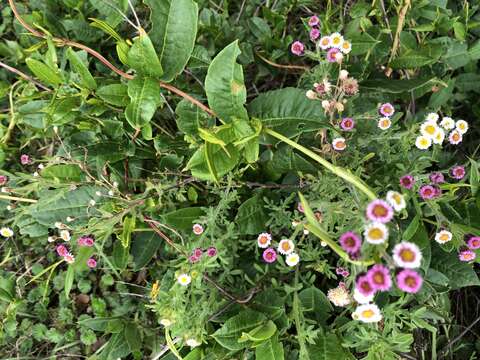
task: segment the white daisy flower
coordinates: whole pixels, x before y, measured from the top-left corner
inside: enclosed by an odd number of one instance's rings
[[[437,126],[436,122],[433,122],[429,121],[431,122],[425,122],[421,125],[420,130],[421,134],[425,137],[430,138],[428,139],[433,139],[438,129],[438,124]]]
[[[382,130],[386,130],[390,128],[392,124],[392,123],[389,117],[384,117],[380,118],[377,125],[378,125],[378,129],[379,128]]]
[[[321,38],[318,44],[319,44],[319,47],[323,50],[325,50],[331,47],[332,45],[331,39],[330,36],[325,36]]]
[[[455,125],[456,125],[456,129],[463,135],[464,134],[468,131],[469,127],[469,125],[467,121],[463,120],[458,120]]]
[[[375,295],[376,294],[372,293],[368,296],[363,295],[359,290],[355,288],[354,290],[353,297],[356,302],[360,304],[366,304],[372,302]]]
[[[278,252],[283,255],[287,255],[292,253],[293,252],[295,247],[293,242],[291,240],[287,239],[283,239],[279,242],[278,247]]]
[[[437,232],[435,236],[435,241],[440,244],[444,244],[452,240],[453,235],[452,234],[452,233],[446,230],[442,230],[438,232]]]
[[[421,252],[419,248],[416,244],[409,242],[403,242],[395,245],[392,252],[392,257],[395,263],[398,267],[407,268],[411,269],[420,267],[422,258]]]
[[[432,140],[434,144],[441,144],[444,142],[445,138],[445,132],[442,128],[438,128],[437,131]]]
[[[188,286],[191,282],[191,277],[187,274],[181,274],[177,277],[177,281],[180,285],[184,286]]]
[[[341,138],[337,138],[333,139],[332,144],[333,148],[338,151],[343,151],[347,147],[345,139],[340,137]]]
[[[425,118],[425,121],[430,122],[434,122],[436,123],[439,119],[439,115],[436,113],[428,113]]]
[[[297,265],[299,263],[300,259],[299,255],[297,253],[293,252],[289,254],[286,257],[285,261],[288,266],[293,267]]]
[[[344,39],[342,46],[341,44],[340,50],[343,52],[341,53],[347,54],[351,52],[352,46],[350,42],[345,40]]]
[[[352,319],[357,320],[367,323],[380,322],[378,321],[382,320],[382,315],[380,310],[376,304],[366,304],[362,305],[359,305],[356,309],[352,314]]]
[[[323,247],[327,247],[328,245],[326,242],[322,241],[321,241],[320,245]]]
[[[432,144],[432,140],[430,138],[423,136],[418,136],[416,139],[416,140],[415,144],[418,149],[425,150],[429,148]]]
[[[67,242],[70,241],[71,237],[70,232],[67,230],[61,230],[60,232],[60,236],[63,240]]]
[[[451,145],[456,145],[462,142],[463,138],[462,134],[456,129],[452,131],[451,131],[448,138]]]
[[[342,35],[339,33],[337,32],[330,35],[331,41],[331,46],[335,48],[341,49],[342,45],[343,45],[344,39]]]
[[[450,117],[444,117],[440,123],[441,126],[446,130],[451,130],[455,128],[455,121]]]
[[[0,230],[0,234],[2,237],[9,238],[13,236],[14,234],[13,230],[11,228],[7,227],[2,227]]]
[[[389,234],[388,229],[383,223],[377,222],[373,222],[366,225],[365,228],[364,232],[364,236],[367,242],[371,244],[375,244],[375,245],[384,243],[387,239]]]
[[[257,239],[257,243],[258,247],[263,248],[267,248],[270,244],[272,239],[270,234],[268,233],[262,233],[258,235]]]
[[[406,208],[406,202],[403,195],[401,193],[394,191],[388,191],[386,197],[387,202],[398,212]]]

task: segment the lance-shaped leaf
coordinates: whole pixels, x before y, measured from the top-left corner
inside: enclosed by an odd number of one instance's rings
[[[197,32],[198,12],[198,6],[193,0],[144,0],[151,10],[151,16],[152,28],[149,35],[158,52],[160,61],[164,71],[164,73],[161,79],[167,82],[172,81],[176,76],[182,72],[192,53],[194,46]]]
[[[90,90],[94,90],[98,87],[95,80],[88,69],[87,65],[85,64],[77,53],[70,48],[67,51],[67,56],[69,60],[71,68],[79,75],[81,84],[85,87]]]
[[[34,74],[35,76],[43,82],[51,85],[56,86],[60,85],[63,81],[61,76],[53,69],[49,66],[42,62],[35,59],[30,58],[26,59],[26,63],[29,68]]]
[[[133,128],[138,129],[142,128],[145,124],[149,123],[161,102],[159,82],[154,79],[138,77],[128,82],[128,94],[132,102],[127,107],[125,111],[126,119]]]
[[[141,75],[152,77],[160,78],[164,72],[152,42],[147,34],[141,29],[140,36],[135,39],[133,44],[129,51],[127,56],[128,60],[128,65],[137,71]]]
[[[209,105],[219,118],[227,122],[231,122],[235,118],[239,118],[248,119],[248,115],[244,105],[246,101],[246,89],[244,84],[243,67],[235,62],[241,52],[238,46],[237,40],[226,47],[214,58],[209,67],[205,81],[205,88]]]

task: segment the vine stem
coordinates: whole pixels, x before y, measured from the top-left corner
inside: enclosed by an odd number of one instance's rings
[[[0,195],[0,199],[7,200],[22,202],[35,203],[39,202],[37,201],[39,200],[24,198],[19,197],[4,195]]]
[[[63,38],[53,37],[52,40],[59,46],[71,46],[85,51],[97,59],[114,72],[124,78],[129,80],[133,80],[134,76],[119,69],[98,52],[87,46],[80,43]],[[160,86],[165,89],[175,94],[180,96],[206,112],[212,116],[216,114],[209,108],[198,100],[179,89],[169,84],[160,81]],[[20,24],[34,36],[39,38],[46,39],[47,35],[31,27],[21,16],[13,0],[8,0],[11,9],[15,17]]]
[[[267,128],[263,130],[264,132],[286,143],[316,161],[328,170],[356,187],[366,195],[369,199],[374,200],[378,197],[376,195],[370,187],[359,178],[355,175],[347,171],[343,168],[334,165],[328,161],[317,154],[294,141],[282,135],[271,129]]]
[[[2,67],[9,71],[18,75],[24,79],[29,81],[33,83],[40,88],[46,91],[51,92],[51,91],[52,90],[45,86],[41,83],[34,79],[30,76],[15,68],[4,63],[0,61],[0,67]]]

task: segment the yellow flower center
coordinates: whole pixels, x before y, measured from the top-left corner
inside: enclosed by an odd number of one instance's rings
[[[387,209],[384,206],[380,205],[376,205],[373,210],[373,214],[378,217],[383,217],[387,215],[388,213]]]
[[[445,233],[444,233],[440,235],[439,239],[442,241],[448,241],[449,239],[449,235]]]
[[[411,262],[415,260],[415,254],[412,250],[408,249],[402,249],[399,255],[402,260],[406,262]]]
[[[460,139],[460,135],[459,134],[455,132],[454,134],[453,132],[452,138],[454,141],[458,141]]]
[[[436,131],[436,127],[432,125],[427,125],[425,128],[425,132],[429,134],[430,135],[434,135]]]
[[[383,238],[384,234],[382,230],[378,228],[373,228],[369,230],[369,237],[374,240],[379,240]]]
[[[394,194],[392,198],[393,198],[393,199],[398,205],[401,204],[402,199],[401,195],[396,193],[397,194]]]
[[[420,143],[421,146],[428,146],[429,144],[428,140],[425,138],[421,138],[419,143]]]
[[[264,235],[260,237],[259,240],[260,244],[265,244],[269,241],[268,240],[267,236]]]
[[[338,45],[340,42],[340,38],[338,37],[334,37],[333,40],[333,44]]]
[[[373,310],[369,309],[362,311],[362,317],[366,318],[367,319],[372,318],[375,314],[375,312]]]
[[[289,251],[291,248],[289,242],[283,242],[281,248],[282,246],[282,250],[287,251]]]

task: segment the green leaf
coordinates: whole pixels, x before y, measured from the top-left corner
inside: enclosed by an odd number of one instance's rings
[[[198,136],[198,128],[207,128],[211,127],[215,125],[215,119],[210,116],[204,111],[200,109],[187,100],[184,99],[178,103],[175,111],[176,115],[176,119],[177,125],[180,131],[187,135],[192,136]]]
[[[244,106],[246,99],[246,89],[244,83],[243,71],[242,66],[235,62],[240,53],[237,40],[223,49],[212,61],[209,67],[205,81],[205,89],[210,107],[216,114],[221,119],[226,122],[231,122],[235,118],[239,118],[248,119],[248,115]]]
[[[309,314],[321,324],[325,325],[328,318],[333,310],[333,308],[330,302],[326,296],[322,291],[315,287],[311,287],[301,291],[298,296],[301,303],[301,307],[303,312]]]
[[[415,235],[420,224],[420,220],[421,216],[417,214],[409,224],[403,233],[402,238],[403,240],[408,241]]]
[[[139,270],[148,264],[150,260],[154,257],[156,252],[161,245],[163,240],[154,232],[141,232],[139,233],[135,233],[132,242],[131,249],[131,253],[133,257],[134,267],[134,272]]]
[[[192,227],[197,220],[205,214],[205,210],[200,207],[190,207],[176,210],[162,215],[163,221],[177,230],[190,231],[192,230]]]
[[[438,91],[432,94],[429,100],[428,106],[433,109],[436,110],[438,109],[449,101],[453,96],[453,92],[455,85],[455,78],[454,78],[447,81],[447,87],[445,87]]]
[[[230,350],[240,350],[246,347],[249,343],[239,343],[238,340],[244,332],[247,332],[261,325],[265,322],[266,318],[263,314],[249,310],[246,310],[227,320],[212,336],[220,345]]]
[[[151,40],[147,34],[142,30],[139,37],[135,38],[133,44],[128,53],[127,57],[129,66],[136,70],[139,75],[147,77],[160,78],[163,73],[163,69]]]
[[[310,359],[321,360],[349,360],[354,358],[350,352],[346,349],[342,347],[337,335],[330,333],[328,334],[320,335],[316,340],[315,344],[307,346],[308,351]]]
[[[132,215],[133,216],[126,216],[123,221],[123,230],[120,238],[121,240],[122,246],[127,249],[130,245],[132,232],[135,230],[136,220],[136,216]]]
[[[278,337],[272,337],[258,346],[255,350],[255,360],[284,360],[284,351],[282,343],[278,341]]]
[[[421,49],[411,49],[407,50],[401,55],[396,58],[389,64],[392,69],[414,69],[435,63],[440,57],[442,53],[442,49],[441,46],[427,46]]]
[[[77,182],[81,181],[82,176],[82,172],[78,165],[70,164],[59,164],[57,165],[52,165],[45,168],[41,170],[41,174],[43,178],[50,179],[55,179],[61,182]]]
[[[46,111],[50,116],[49,121],[50,125],[62,125],[66,124],[71,123],[77,118],[79,114],[77,110],[80,104],[80,100],[79,97],[69,96],[64,98],[55,100],[49,105]]]
[[[113,248],[113,252],[112,254],[113,260],[113,264],[117,269],[121,271],[125,269],[128,263],[129,253],[130,248],[128,247],[124,247],[122,243],[122,241],[115,241]]]
[[[480,281],[471,264],[462,262],[458,259],[458,255],[454,252],[450,253],[445,252],[440,247],[436,245],[432,247],[432,256],[431,267],[443,274],[449,279],[449,285],[452,290],[454,290],[469,286],[476,286],[480,285]]]
[[[409,241],[416,244],[420,248],[422,255],[421,269],[425,271],[429,268],[431,260],[432,255],[431,250],[431,243],[429,238],[428,233],[423,223],[421,221],[418,226],[416,231],[413,236]]]
[[[247,333],[245,331],[238,341],[241,342],[251,341],[254,342],[261,342],[269,339],[276,333],[277,329],[276,325],[273,321],[269,320],[268,322],[255,328]]]
[[[220,145],[209,144],[209,152],[210,162],[214,164],[217,177],[221,177],[233,170],[238,163],[239,159],[239,151],[231,144],[226,146],[225,148],[230,156],[228,156],[224,149]],[[203,145],[193,154],[187,165],[187,169],[191,170],[193,176],[201,180],[214,181],[216,180],[209,168],[207,161],[207,155],[206,146]]]
[[[352,34],[351,40],[352,46],[351,55],[358,55],[365,54],[372,50],[376,45],[381,43],[381,41],[377,40],[367,33],[355,32],[357,33]]]
[[[155,79],[138,77],[128,82],[128,94],[132,102],[126,107],[125,112],[126,119],[133,128],[138,129],[149,123],[161,102],[160,87],[159,83]]]
[[[235,222],[237,225],[240,233],[244,234],[248,234],[252,235],[257,234],[265,230],[265,225],[268,220],[268,218],[264,210],[264,205],[263,201],[260,196],[256,195],[245,201],[238,209],[237,216],[236,214]]]
[[[471,186],[471,190],[472,196],[476,196],[477,193],[479,189],[480,183],[480,175],[479,166],[478,162],[472,159],[470,159],[471,166],[470,169],[470,174],[469,181]]]
[[[47,65],[40,61],[30,58],[26,59],[26,63],[28,67],[34,74],[41,81],[54,86],[59,86],[63,81],[62,77],[53,69]]]
[[[83,86],[90,90],[94,90],[98,87],[95,80],[88,69],[88,68],[81,59],[79,55],[74,51],[70,47],[67,51],[67,58],[69,59],[70,65],[75,72],[80,76],[81,82]]]
[[[10,302],[14,300],[14,298],[9,292],[2,288],[0,288],[0,300],[2,300],[6,302]]]
[[[390,79],[373,79],[364,81],[360,83],[361,89],[365,89],[388,93],[399,94],[412,91],[421,88],[425,86],[432,86],[439,81],[435,78],[430,78],[428,79],[404,79],[400,80]]]
[[[161,79],[168,82],[172,81],[176,76],[182,72],[189,59],[194,47],[197,32],[198,10],[197,4],[191,0],[145,0],[144,2],[150,7],[151,11],[150,19],[152,23],[152,28],[149,34],[153,43],[158,51],[160,60],[164,73]]]
[[[88,318],[78,321],[79,326],[84,326],[91,329],[95,331],[105,332],[109,323],[113,320],[117,320],[120,318],[116,317],[98,317],[94,318]]]
[[[453,69],[457,69],[468,64],[471,60],[467,48],[467,44],[455,41],[449,44],[447,52],[442,56],[442,60],[449,66]]]
[[[64,288],[66,297],[68,298],[73,285],[73,283],[75,275],[74,267],[72,266],[68,266],[67,272],[66,272]]]
[[[304,132],[316,131],[324,127],[328,124],[324,110],[319,101],[312,101],[306,97],[303,90],[292,88],[285,88],[264,93],[260,95],[249,104],[249,112],[252,117],[260,118],[264,126],[271,128],[285,136],[290,138],[298,135]]]
[[[141,334],[136,324],[134,323],[129,323],[125,325],[124,332],[124,337],[126,341],[131,352],[138,351],[142,350],[141,349],[142,343],[141,338]]]
[[[113,105],[122,107],[126,105],[129,101],[128,91],[128,87],[123,84],[113,84],[109,85],[103,86],[96,91],[96,95],[106,102]]]

